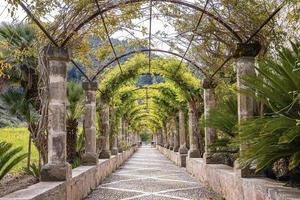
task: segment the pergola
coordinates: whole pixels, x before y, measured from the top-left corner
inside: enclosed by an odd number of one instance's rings
[[[216,75],[231,59],[235,59],[236,63],[236,75],[238,88],[245,87],[241,81],[241,77],[245,75],[254,74],[255,57],[259,54],[261,44],[254,38],[274,16],[280,11],[284,4],[281,5],[271,13],[251,35],[246,38],[240,36],[238,32],[219,16],[212,13],[207,10],[209,0],[206,1],[203,7],[197,5],[189,2],[178,0],[126,0],[103,2],[94,1],[94,9],[91,14],[87,16],[62,38],[54,38],[22,0],[18,0],[18,3],[37,25],[49,40],[49,44],[44,48],[47,61],[49,85],[48,130],[48,163],[42,167],[42,181],[49,181],[66,180],[71,176],[70,171],[70,167],[66,160],[66,133],[65,129],[66,123],[65,119],[66,111],[66,83],[67,79],[66,74],[68,62],[71,62],[80,72],[86,80],[83,84],[86,96],[84,121],[85,141],[85,154],[83,160],[83,165],[95,165],[98,161],[98,157],[96,145],[96,94],[97,90],[102,93],[99,89],[96,79],[106,68],[116,63],[122,75],[123,71],[120,59],[139,53],[148,53],[148,73],[152,74],[151,62],[153,52],[159,52],[169,54],[177,57],[181,59],[179,64],[175,67],[177,72],[184,61],[195,67],[200,71],[204,78],[202,81],[204,108],[205,118],[208,114],[208,111],[215,107],[215,91],[216,83],[214,79]],[[191,33],[193,33],[183,54],[162,49],[156,48],[152,48],[152,36],[153,2],[162,2],[190,8],[200,13],[197,23]],[[124,6],[132,6],[138,3],[149,3],[149,24],[148,47],[141,50],[135,50],[119,55],[115,48],[105,20],[105,14],[114,9]],[[205,16],[216,22],[230,33],[235,40],[236,50],[233,54],[225,56],[223,63],[217,67],[213,72],[207,71],[194,61],[186,57],[196,36],[194,33],[201,24],[204,17]],[[92,76],[88,76],[75,61],[70,54],[71,49],[68,46],[69,41],[73,38],[75,34],[96,18],[100,18],[105,30],[106,37],[109,42],[114,58],[106,63],[100,65]],[[201,156],[199,147],[196,142],[197,132],[194,128],[189,128],[189,151],[186,145],[187,144],[184,124],[185,118],[182,108],[178,108],[179,122],[179,132],[173,131],[172,137],[168,139],[164,127],[156,133],[156,143],[166,147],[172,146],[172,149],[179,152],[183,157],[187,155],[192,158]],[[254,109],[253,104],[253,98],[240,94],[238,96],[238,115],[240,120],[253,116]],[[205,127],[205,149],[204,158],[206,163],[217,163],[218,161],[213,158],[208,146],[213,143],[216,138],[216,129]],[[105,141],[100,154],[100,158],[110,158],[109,129],[107,123],[103,130]],[[192,101],[189,102],[189,126],[197,128],[197,121]],[[104,121],[109,118],[109,107],[108,102],[101,102],[101,115]],[[136,119],[147,116],[147,108],[138,115],[130,117]],[[246,177],[250,174],[248,169],[242,169],[241,172],[242,177]],[[148,99],[153,98],[148,95],[148,87],[143,87],[146,91],[146,100],[148,108]],[[157,116],[149,116],[153,123],[158,123]],[[114,142],[114,149],[117,149],[118,143]],[[123,127],[128,127],[128,122],[124,122]],[[132,143],[137,143],[137,137],[135,137]],[[241,152],[246,147],[241,144]],[[171,123],[176,123],[173,117]]]

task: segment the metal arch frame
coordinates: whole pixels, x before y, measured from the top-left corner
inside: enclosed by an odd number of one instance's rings
[[[177,57],[182,58],[186,61],[190,63],[194,66],[199,70],[200,70],[202,74],[206,77],[208,77],[208,74],[200,67],[194,62],[191,60],[187,58],[185,58],[181,55],[174,52],[169,51],[160,49],[143,49],[139,50],[134,50],[123,54],[114,59],[113,59],[104,65],[99,67],[96,73],[91,77],[90,78],[91,81],[94,81],[99,74],[106,68],[110,65],[114,63],[117,59],[120,59],[127,56],[134,54],[146,52],[151,51],[156,52],[160,52],[165,53],[176,56]]]
[[[35,16],[26,6],[21,0],[17,0],[17,2],[27,14],[37,25],[41,30],[54,45],[58,47],[62,47],[73,37],[74,33],[81,29],[84,25],[99,15],[110,10],[118,7],[122,4],[138,3],[146,0],[126,0],[123,2],[119,2],[116,4],[114,4],[107,8],[101,11],[98,8],[98,12],[96,12],[81,23],[70,33],[60,46]],[[208,12],[197,6],[184,1],[174,0],[151,0],[154,1],[167,2],[171,3],[178,4],[189,7],[196,10],[200,11],[210,17],[214,20],[218,22],[230,31],[239,41],[241,43],[249,43],[261,30],[283,7],[285,5],[285,1],[276,9],[272,13],[259,27],[258,29],[251,34],[249,38],[247,38],[245,42],[243,42],[242,38],[225,22],[220,18],[216,16],[209,12]],[[225,65],[233,56],[229,56],[217,69],[210,77],[211,78],[220,70],[221,70]],[[81,69],[75,62],[72,58],[71,61],[75,66],[90,83],[91,81],[89,78]],[[194,64],[196,66],[201,70],[204,75],[203,70]],[[173,54],[175,53],[170,53]]]
[[[116,58],[117,58],[117,54],[115,49],[111,40],[111,38],[109,34],[108,28],[107,28],[103,14],[102,12],[101,14],[100,4],[99,6],[98,0],[94,0],[98,9],[98,10],[100,14],[101,20],[103,24],[104,28],[107,38],[108,39],[112,50],[115,57]],[[119,59],[117,59],[117,61],[119,68],[121,72],[122,73],[123,73]]]
[[[177,67],[176,72],[178,71],[182,64],[184,56],[185,58],[187,53],[188,52],[193,41],[195,37],[194,31],[195,32],[196,32],[198,28],[199,27],[201,22],[204,15],[204,12],[201,12],[201,14],[198,20],[196,27],[194,28],[192,36],[189,42],[188,46],[185,51],[183,55],[183,57],[180,62],[178,66]],[[205,11],[209,2],[209,0],[206,0],[205,6],[204,7],[204,11]]]
[[[77,32],[86,24],[88,23],[99,15],[121,6],[122,5],[144,2],[146,0],[125,0],[123,1],[119,1],[118,3],[114,4],[111,5],[101,10],[101,12],[98,10],[93,14],[87,18],[76,27],[66,38],[63,42],[61,46],[65,46],[68,42],[74,35]],[[184,1],[176,0],[151,0],[154,1],[161,2],[165,2],[182,5],[199,11],[207,15],[227,29],[227,30],[231,32],[234,37],[240,42],[243,42],[243,39],[239,36],[237,32],[236,32],[225,22],[222,19],[207,11],[202,8],[190,3]]]

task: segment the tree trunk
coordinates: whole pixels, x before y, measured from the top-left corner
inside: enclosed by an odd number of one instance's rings
[[[31,161],[31,138],[32,134],[33,133],[29,132],[28,145],[27,161],[27,169],[30,169]]]
[[[67,160],[69,163],[73,163],[74,159],[78,156],[76,149],[77,139],[78,121],[73,119],[68,119],[66,124],[67,126]]]

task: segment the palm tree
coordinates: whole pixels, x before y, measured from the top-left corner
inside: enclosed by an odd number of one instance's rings
[[[83,112],[83,90],[81,85],[73,81],[69,81],[67,84],[67,97],[68,99],[67,114],[67,158],[68,162],[72,163],[73,162],[75,158],[79,156],[77,150],[77,138],[78,126],[78,122]]]
[[[11,143],[4,142],[0,142],[0,180],[16,165],[25,158],[26,158],[26,154],[19,154],[22,149],[21,147],[13,148]]]
[[[299,126],[300,117],[299,113],[300,107],[300,70],[298,70],[300,59],[300,42],[296,43],[291,43],[291,49],[285,48],[278,51],[278,60],[269,60],[259,65],[256,69],[262,78],[258,78],[253,76],[244,78],[244,82],[249,88],[241,92],[252,96],[265,104],[264,116],[248,120],[241,124],[240,129],[240,136],[241,142],[250,144],[248,149],[244,152],[240,160],[242,165],[245,166],[256,163],[258,171],[271,166],[277,161],[284,159],[288,160],[288,169],[292,172],[300,167],[300,124]]]
[[[38,64],[35,45],[37,40],[35,31],[33,27],[29,25],[25,24],[15,25],[10,25],[4,23],[0,25],[0,41],[2,45],[0,45],[1,59],[4,63],[9,64],[11,67],[4,72],[9,77],[8,81],[19,84],[26,92],[25,96],[37,110],[39,109],[38,90],[38,75],[37,68]]]
[[[39,80],[37,67],[38,65],[35,47],[36,39],[36,33],[33,27],[27,24],[11,25],[4,23],[0,25],[0,55],[1,62],[11,66],[5,69],[4,73],[8,82],[20,87],[21,92],[11,91],[7,92],[3,97],[13,113],[21,115],[26,121],[30,132],[29,136],[28,151],[28,168],[30,164],[31,141],[34,140],[38,149],[42,154],[43,161],[46,162],[46,154],[41,146],[44,146],[46,137],[38,137],[36,129],[37,126],[31,115],[40,109],[40,102],[38,96],[38,82]]]

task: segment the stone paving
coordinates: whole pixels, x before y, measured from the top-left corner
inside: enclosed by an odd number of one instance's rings
[[[170,161],[168,160],[154,148],[149,146],[145,146],[138,149],[138,150],[128,161],[109,177],[85,199],[88,200],[163,200],[171,200],[175,199],[188,200],[221,200],[222,198],[218,195],[193,178],[186,172],[184,168],[180,168],[176,166]]]

